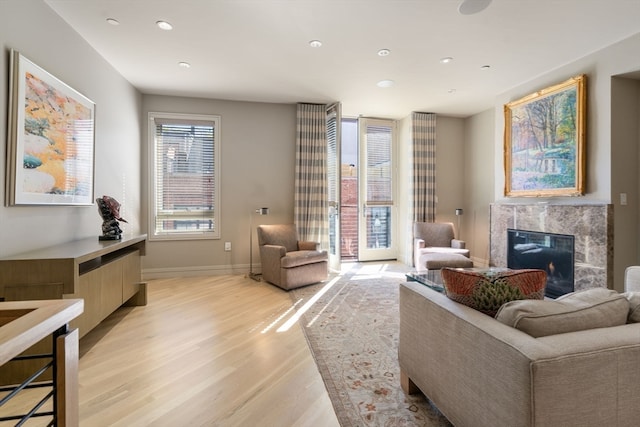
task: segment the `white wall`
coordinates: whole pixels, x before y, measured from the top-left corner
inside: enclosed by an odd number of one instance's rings
[[[398,120],[398,147],[396,151],[398,159],[397,165],[398,187],[397,205],[398,227],[397,240],[398,260],[408,265],[412,265],[413,252],[412,249],[412,211],[411,206],[413,202],[412,191],[412,166],[411,162],[412,156],[412,118],[409,116],[401,120]]]
[[[121,214],[130,224],[122,224],[125,233],[138,233],[140,229],[140,94],[42,1],[2,0],[0,4],[0,44],[2,51],[0,58],[0,133],[3,142],[0,146],[0,175],[6,183],[6,149],[8,92],[8,62],[10,49],[18,50],[26,57],[96,103],[95,143],[95,197],[105,194],[115,197],[122,205]],[[84,207],[52,206],[0,206],[0,257],[81,238],[100,235],[102,220],[95,205]],[[2,184],[4,201],[6,191]]]
[[[436,210],[436,222],[453,222],[457,229],[457,218],[454,211],[458,208],[464,208],[464,191],[466,170],[464,166],[466,157],[464,139],[464,119],[442,116],[437,116],[436,123],[436,195],[437,199]]]
[[[631,37],[574,62],[558,68],[538,78],[499,95],[496,99],[495,112],[496,116],[495,127],[495,181],[494,188],[496,201],[504,198],[503,142],[504,120],[503,108],[504,104],[563,81],[575,75],[587,74],[587,141],[586,194],[581,202],[590,201],[611,202],[612,194],[612,175],[621,172],[612,170],[611,111],[611,76],[631,72],[640,69],[640,57],[638,53],[640,46],[640,33]],[[555,202],[563,198],[554,198]]]
[[[638,130],[631,130],[635,138],[621,138],[612,128],[618,127],[622,121],[612,120],[613,110],[617,114],[620,109],[615,98],[616,91],[612,89],[612,77],[640,71],[640,33],[578,60],[560,67],[500,95],[496,98],[495,111],[496,118],[495,124],[494,158],[495,164],[494,197],[497,202],[506,201],[503,195],[504,185],[503,141],[504,121],[503,108],[504,104],[565,80],[575,75],[586,74],[587,78],[586,183],[586,194],[578,200],[566,197],[536,199],[541,203],[614,203],[614,289],[621,289],[625,265],[632,261],[625,256],[633,252],[635,259],[634,263],[638,263],[637,242],[640,238],[638,231],[628,227],[631,222],[638,223],[638,215],[619,214],[619,193],[624,192],[626,179],[635,179],[638,166],[637,157],[629,144],[638,144]],[[532,199],[518,198],[508,198],[509,203],[530,203]],[[625,153],[631,153],[634,161],[633,172],[629,170],[628,159]],[[620,161],[626,163],[627,167],[621,167]],[[621,103],[629,105],[628,98]]]
[[[615,226],[614,251],[614,285],[617,290],[622,291],[624,270],[629,266],[639,264],[639,247],[640,243],[638,221],[639,205],[640,177],[638,170],[640,151],[638,147],[640,143],[639,133],[640,129],[640,80],[614,77],[611,82],[611,113],[612,121],[611,133],[612,149],[612,202],[614,206],[614,222]],[[620,199],[620,194],[625,194],[628,202],[623,205]]]
[[[209,114],[221,116],[221,240],[167,241],[147,243],[147,255],[143,261],[144,278],[182,275],[241,273],[248,272],[250,217],[257,207],[270,207],[269,216],[253,216],[253,229],[258,224],[293,223],[296,125],[296,106],[292,104],[274,104],[144,95],[142,103],[142,120],[147,120],[149,112],[163,112]],[[256,236],[253,232],[253,255],[254,271],[260,271]],[[144,213],[148,208],[148,176],[143,178],[144,198],[142,202]],[[148,161],[148,150],[147,129],[143,129],[144,171]],[[224,252],[224,242],[232,242],[232,252]]]
[[[494,160],[494,127],[495,117],[494,110],[488,110],[465,120],[464,135],[464,163],[463,167],[465,171],[464,200],[464,214],[462,218],[462,239],[465,240],[475,265],[482,266],[489,266],[489,243],[490,205],[493,201],[493,186],[495,165]]]

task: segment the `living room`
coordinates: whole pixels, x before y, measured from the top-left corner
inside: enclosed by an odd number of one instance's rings
[[[56,76],[73,75],[63,80],[94,101],[99,107],[100,120],[96,125],[95,196],[111,195],[122,204],[122,216],[128,220],[127,233],[146,233],[148,202],[148,177],[141,165],[147,164],[147,134],[146,117],[149,111],[210,112],[224,116],[222,196],[223,235],[216,241],[148,242],[143,268],[146,277],[159,277],[173,274],[241,272],[247,268],[249,248],[246,236],[250,214],[257,206],[269,206],[271,223],[292,222],[295,130],[295,105],[143,94],[131,86],[44,3],[3,2],[6,24],[1,28],[5,49],[16,49]],[[637,180],[630,176],[636,168],[637,134],[637,81],[634,75],[640,68],[634,54],[638,42],[636,34],[626,39],[572,62],[563,65],[496,97],[491,108],[466,117],[437,116],[437,220],[455,222],[455,208],[464,207],[461,229],[475,263],[488,266],[490,254],[490,203],[532,203],[531,199],[504,198],[503,139],[503,104],[582,73],[589,76],[585,196],[579,198],[535,199],[534,204],[576,204],[611,203],[619,207],[620,193],[628,194],[627,204],[613,212],[614,247],[613,286],[621,291],[624,267],[637,261]],[[0,247],[0,257],[96,234],[97,224],[95,209],[62,207],[48,208],[23,206],[15,208],[3,206],[0,210],[5,243]],[[21,22],[21,15],[30,21],[41,19],[36,34]],[[6,117],[9,98],[5,88],[0,112]],[[410,257],[409,250],[400,245],[398,259],[406,262]],[[399,119],[401,129],[410,122],[408,112]],[[224,241],[232,242],[234,251],[224,252]],[[51,48],[56,44],[65,44],[63,52]],[[8,69],[7,55],[2,58],[4,70]],[[43,39],[40,34],[61,34]],[[6,135],[7,128],[4,122],[0,130]],[[398,230],[408,229],[405,224],[399,224]],[[400,234],[401,242],[408,236]]]
[[[596,45],[584,57],[559,62],[555,67],[496,95],[488,108],[463,117],[438,114],[437,125],[437,220],[456,222],[455,208],[463,208],[461,231],[476,265],[489,265],[491,261],[491,205],[613,205],[611,224],[612,261],[608,286],[621,292],[625,267],[640,263],[638,236],[640,180],[638,174],[640,129],[638,125],[640,114],[640,27],[608,45]],[[249,265],[248,218],[256,207],[269,206],[269,223],[293,223],[296,113],[296,103],[256,102],[164,94],[146,94],[132,85],[116,70],[44,1],[5,0],[0,3],[0,41],[5,53],[0,59],[5,83],[0,88],[0,116],[7,118],[10,97],[8,91],[9,49],[15,49],[95,102],[97,106],[95,148],[95,196],[109,195],[121,202],[126,234],[147,234],[149,197],[147,116],[150,111],[217,114],[223,117],[222,178],[222,234],[220,240],[200,241],[148,242],[142,268],[144,279],[204,275],[245,274]],[[584,197],[534,198],[504,198],[503,136],[504,130],[503,105],[578,74],[588,74],[586,180]],[[0,258],[99,234],[101,222],[94,206],[82,207],[0,206]],[[410,110],[398,118],[402,134],[408,131]],[[400,248],[397,259],[407,262],[411,256],[410,250]],[[7,120],[0,121],[0,134],[8,135]],[[232,251],[224,251],[224,241],[232,242]],[[7,144],[2,144],[1,155],[7,157]],[[2,162],[2,176],[6,176],[6,164]],[[626,204],[621,203],[620,194],[626,194]],[[399,230],[407,229],[406,224],[400,224]],[[399,236],[406,241],[407,231]],[[594,31],[585,26],[585,33]]]

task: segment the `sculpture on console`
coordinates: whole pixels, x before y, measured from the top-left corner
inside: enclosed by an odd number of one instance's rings
[[[99,240],[120,240],[121,238],[122,230],[119,225],[119,221],[127,223],[125,219],[121,217],[119,212],[120,208],[120,202],[109,196],[104,196],[101,198],[97,198],[96,201],[99,212],[103,220],[102,229],[103,234],[99,236]]]

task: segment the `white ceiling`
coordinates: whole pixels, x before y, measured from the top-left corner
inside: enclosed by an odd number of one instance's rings
[[[402,118],[417,110],[464,117],[493,107],[496,95],[544,73],[632,35],[640,32],[640,0],[494,0],[484,12],[473,15],[461,15],[457,10],[460,0],[44,0],[117,70],[142,93],[280,103],[342,101],[344,115]],[[175,27],[172,31],[161,31],[154,23],[164,19]],[[395,80],[395,86],[384,89],[375,86],[382,79]],[[322,40],[324,46],[313,49],[307,43],[314,39]],[[392,50],[390,56],[380,57],[376,53],[383,48]],[[118,19],[120,26],[112,26],[106,22],[107,17]],[[191,62],[191,69],[178,68],[179,61]],[[442,57],[454,57],[449,65],[438,62]]]

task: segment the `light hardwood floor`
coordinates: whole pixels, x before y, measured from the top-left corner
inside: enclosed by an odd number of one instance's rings
[[[80,426],[202,426],[335,427],[339,426],[328,395],[299,325],[284,332],[275,331],[295,310],[288,293],[266,283],[253,281],[240,275],[153,280],[148,282],[148,306],[120,308],[80,341]]]
[[[211,277],[155,280],[149,282],[149,301],[147,306],[121,309],[81,341],[80,382],[80,418],[83,426],[115,425],[126,426],[339,426],[324,386],[301,329],[297,326],[284,333],[276,333],[277,324],[285,320],[293,304],[288,294],[276,287],[240,276],[215,276]]]

